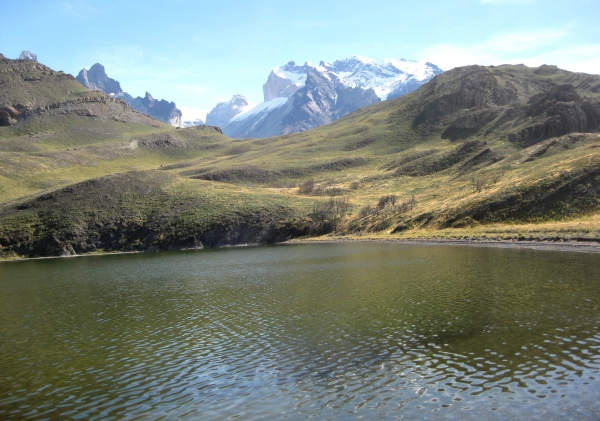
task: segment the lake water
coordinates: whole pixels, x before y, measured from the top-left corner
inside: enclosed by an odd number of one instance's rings
[[[353,243],[279,246],[38,260],[0,263],[0,420],[116,419],[209,420],[319,419],[528,420],[599,420],[600,412],[600,254],[472,247]]]

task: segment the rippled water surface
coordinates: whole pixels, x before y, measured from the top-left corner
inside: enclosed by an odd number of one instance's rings
[[[90,257],[0,263],[0,420],[43,419],[163,419],[167,420],[284,419],[480,419],[599,420],[600,412],[600,255],[544,251],[448,246],[410,246],[395,244],[322,244]]]

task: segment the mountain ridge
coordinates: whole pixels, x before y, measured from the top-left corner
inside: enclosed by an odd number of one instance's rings
[[[316,66],[308,62],[303,65],[298,65],[293,61],[272,69],[263,88],[264,102],[253,109],[238,113],[224,124],[220,124],[225,134],[234,138],[255,137],[267,137],[307,130],[329,123],[355,110],[378,101],[394,98],[409,93],[443,71],[431,63],[406,60],[389,59],[375,60],[357,56],[329,63],[322,61]],[[321,100],[316,100],[306,87],[307,83],[319,91]],[[280,98],[288,98],[290,102],[284,103]]]
[[[118,81],[109,77],[106,73],[104,66],[99,63],[95,63],[89,71],[85,68],[81,70],[76,78],[82,85],[91,90],[103,91],[108,94],[124,100],[133,108],[142,113],[176,127],[182,127],[182,112],[177,108],[175,103],[164,100],[155,100],[147,91],[144,97],[133,97],[129,94],[123,91]]]
[[[137,113],[123,101],[103,93],[88,91],[72,77],[38,63],[0,58],[0,117],[11,117],[11,123],[0,127],[0,257],[53,256],[112,251],[151,251],[284,241],[291,238],[327,237],[396,239],[411,238],[493,238],[507,241],[576,239],[600,243],[600,76],[565,71],[551,66],[469,66],[445,72],[406,96],[373,103],[316,129],[263,139],[230,139],[209,125],[177,129]],[[321,74],[307,75],[305,105],[328,100],[333,93]],[[306,98],[316,85],[313,98]]]

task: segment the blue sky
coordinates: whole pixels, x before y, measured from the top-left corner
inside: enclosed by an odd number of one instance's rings
[[[555,64],[564,69],[600,74],[600,0],[445,0],[441,1],[361,0],[308,0],[298,1],[234,0],[204,1],[176,0],[166,1],[0,0],[0,53],[16,59],[22,50],[34,51],[42,64],[74,74],[98,61],[106,67],[108,75],[120,81],[123,89],[136,97],[148,91],[155,97],[175,101],[186,117],[202,116],[217,103],[239,93],[256,103],[262,102],[262,86],[272,68],[292,60],[298,63],[328,61],[358,55],[374,58],[399,58],[427,60],[446,70],[468,64],[524,63],[528,65]]]

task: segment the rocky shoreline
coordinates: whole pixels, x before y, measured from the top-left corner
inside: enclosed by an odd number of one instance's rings
[[[315,237],[310,239],[294,239],[273,244],[261,243],[251,243],[229,244],[212,248],[255,247],[270,245],[328,244],[347,243],[385,243],[407,245],[437,246],[442,245],[488,247],[511,249],[530,249],[544,251],[578,252],[589,253],[600,253],[600,241],[591,241],[587,242],[563,240],[559,241],[519,241],[479,239],[468,240],[454,239],[435,239],[371,238]],[[169,251],[201,250],[206,248],[199,245],[199,247],[173,247],[165,250],[161,250],[153,248],[139,251],[106,251],[56,256],[34,257],[29,258],[18,256],[0,258],[0,262],[46,259],[81,257],[93,256],[146,253]]]
[[[587,242],[577,241],[571,241],[564,239],[560,241],[549,241],[545,240],[539,241],[500,240],[478,239],[467,240],[457,239],[439,239],[435,238],[431,239],[389,238],[327,238],[318,237],[309,240],[305,239],[296,239],[280,244],[303,244],[326,243],[350,243],[354,242],[375,243],[389,243],[413,245],[448,245],[469,246],[486,247],[511,248],[526,248],[539,250],[558,251],[584,252],[591,253],[600,253],[600,241],[591,241]]]

